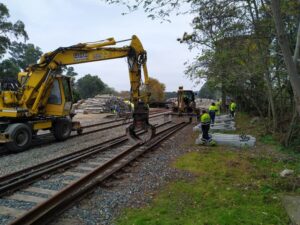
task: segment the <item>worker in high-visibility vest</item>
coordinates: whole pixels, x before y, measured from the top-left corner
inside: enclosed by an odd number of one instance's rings
[[[211,119],[209,114],[208,114],[206,110],[203,110],[201,115],[200,118],[202,134],[202,139],[206,142],[208,142],[210,139],[208,132],[209,132]]]
[[[218,109],[215,103],[213,102],[209,108],[209,115],[210,115],[212,127],[214,125],[216,113],[218,110]]]
[[[216,103],[217,109],[218,109],[216,113],[216,115],[220,115],[221,113],[221,107],[222,101],[221,101],[218,99]]]
[[[231,100],[230,107],[229,105],[230,110],[230,114],[233,119],[235,116],[236,106],[237,108],[236,102],[235,104],[234,100]]]

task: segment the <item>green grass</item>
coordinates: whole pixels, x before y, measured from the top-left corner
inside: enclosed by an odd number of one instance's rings
[[[297,177],[300,173],[300,162],[298,157],[293,160],[287,160],[282,153],[278,154],[272,154],[268,151],[264,152],[264,148],[269,148],[276,144],[270,137],[264,137],[258,147],[255,151],[242,149],[238,150],[227,147],[218,146],[210,148],[208,147],[199,147],[197,151],[186,154],[173,163],[173,167],[183,171],[187,171],[193,174],[193,179],[189,180],[179,180],[172,182],[162,190],[157,195],[152,203],[144,208],[132,209],[126,209],[122,215],[117,219],[116,223],[120,225],[134,224],[138,225],[151,224],[174,225],[191,225],[195,224],[204,225],[209,225],[218,224],[222,225],[259,224],[281,224],[285,225],[289,223],[289,219],[280,201],[280,196],[284,193],[296,193],[300,194],[299,179]],[[295,174],[291,177],[281,178],[278,174],[286,168],[295,170]],[[256,134],[262,131],[260,127],[252,127],[251,131]],[[240,130],[243,126],[250,126],[247,123],[243,124],[239,123]],[[245,116],[241,115],[240,119]]]

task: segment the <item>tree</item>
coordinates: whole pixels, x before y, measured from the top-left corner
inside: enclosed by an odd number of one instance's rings
[[[76,84],[77,89],[79,93],[82,98],[86,98],[93,97],[98,94],[103,93],[104,89],[105,91],[106,86],[102,80],[96,75],[93,76],[89,74],[88,74],[83,77],[79,79],[78,80]]]
[[[273,15],[273,17],[275,24],[277,32],[277,36],[283,55],[284,60],[288,71],[288,73],[295,97],[297,111],[300,116],[300,75],[298,71],[297,65],[297,61],[299,57],[300,39],[300,22],[298,22],[298,29],[294,53],[292,57],[291,49],[287,35],[284,29],[284,26],[280,10],[280,1],[278,0],[272,0],[271,3]]]
[[[209,82],[206,82],[201,88],[199,92],[199,97],[202,98],[215,99],[216,97],[216,90],[215,90],[209,86]]]
[[[0,70],[1,78],[16,78],[17,75],[20,71],[19,67],[12,61],[8,59],[4,60],[0,63]]]
[[[24,71],[30,64],[36,64],[42,53],[39,47],[36,47],[32,44],[27,44],[23,43],[13,42],[9,48],[9,52],[10,56],[8,59],[3,60],[0,64],[0,70],[1,74],[4,78],[7,77],[17,78],[17,74],[22,70]]]
[[[78,75],[77,71],[76,73],[74,67],[70,66],[68,66],[67,68],[66,66],[65,72],[67,76],[69,76],[74,77]]]
[[[149,90],[151,94],[150,99],[150,101],[163,101],[165,96],[164,95],[165,88],[165,84],[161,83],[156,79],[152,78],[149,78]]]
[[[23,22],[18,20],[16,23],[11,23],[13,22],[8,21],[9,17],[10,17],[8,8],[2,3],[0,3],[0,58],[2,58],[11,44],[11,37],[18,38],[16,39],[23,37],[25,41],[26,40],[28,39],[28,36],[25,30],[25,26]]]
[[[166,100],[172,98],[177,98],[177,92],[173,91],[174,92],[165,92],[164,95],[165,93],[165,98]]]
[[[10,60],[14,62],[20,69],[25,70],[28,66],[32,64],[36,64],[40,57],[41,57],[42,53],[41,49],[33,44],[29,43],[27,44],[20,42],[19,43],[14,41],[11,45],[9,49],[9,53],[11,56]]]

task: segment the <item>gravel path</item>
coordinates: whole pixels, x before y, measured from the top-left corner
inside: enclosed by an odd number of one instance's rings
[[[56,221],[53,221],[52,225],[65,225],[69,224],[78,225],[102,225],[113,224],[113,220],[121,213],[123,208],[130,207],[140,207],[150,202],[156,192],[170,181],[179,178],[188,178],[192,175],[188,173],[180,172],[175,169],[170,167],[170,163],[179,156],[185,153],[192,148],[190,144],[193,143],[192,130],[192,126],[188,126],[164,143],[154,151],[147,153],[144,157],[140,158],[129,167],[125,168],[125,171],[119,172],[115,177],[110,179],[100,186],[91,194],[61,215]],[[182,136],[185,137],[183,142]]]
[[[34,147],[26,151],[16,154],[11,154],[0,157],[0,176],[20,170],[61,156],[81,149],[108,140],[125,134],[125,129],[128,125],[118,127],[99,132],[88,134],[90,135],[81,136],[61,142],[55,142],[55,143],[39,147]],[[163,117],[152,118],[151,121],[152,124],[163,123]],[[101,121],[93,121],[96,123]],[[100,127],[96,127],[92,129],[96,129]],[[90,123],[89,121],[83,124]]]

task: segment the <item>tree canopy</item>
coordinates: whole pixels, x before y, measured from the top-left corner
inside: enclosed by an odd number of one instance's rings
[[[0,58],[2,58],[11,44],[11,40],[13,39],[24,38],[24,40],[28,40],[28,36],[25,30],[25,26],[23,22],[19,20],[14,23],[8,20],[10,16],[8,8],[2,3],[0,3]]]
[[[165,97],[164,94],[165,88],[165,84],[159,82],[157,79],[153,78],[149,78],[149,90],[151,94],[150,99],[150,101],[163,101]]]

